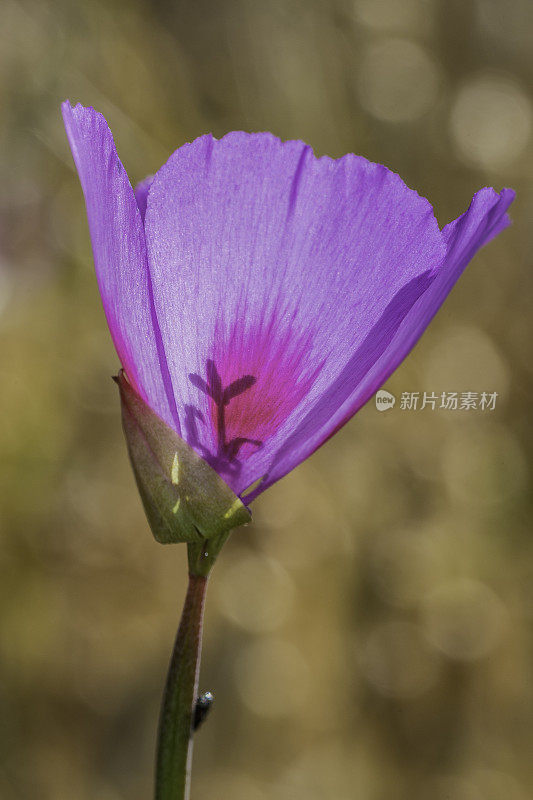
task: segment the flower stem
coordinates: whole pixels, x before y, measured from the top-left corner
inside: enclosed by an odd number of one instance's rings
[[[187,593],[169,668],[163,699],[160,718],[156,763],[156,775],[155,800],[188,800],[190,789],[190,776],[193,744],[192,731],[194,707],[196,700],[200,662],[203,614],[208,575],[190,573]]]

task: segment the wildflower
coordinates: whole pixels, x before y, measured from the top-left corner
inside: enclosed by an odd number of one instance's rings
[[[299,140],[283,142],[269,133],[232,132],[218,140],[207,134],[176,150],[155,176],[147,178],[133,191],[104,117],[93,109],[63,103],[63,112],[67,133],[85,195],[99,287],[113,340],[129,382],[146,404],[222,477],[232,491],[250,501],[306,458],[352,417],[386,380],[413,347],[476,251],[510,223],[506,211],[515,196],[512,190],[480,189],[463,215],[440,230],[429,202],[407,187],[397,174],[352,153],[337,160],[315,157],[310,147]]]

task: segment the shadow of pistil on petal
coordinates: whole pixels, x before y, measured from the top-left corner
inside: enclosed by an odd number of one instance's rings
[[[245,437],[237,437],[227,440],[226,417],[226,410],[233,399],[241,395],[252,387],[257,382],[254,375],[244,375],[224,387],[221,377],[213,360],[209,359],[206,363],[206,381],[200,375],[193,373],[189,374],[189,379],[193,385],[210,398],[215,406],[216,413],[217,451],[215,456],[206,452],[204,447],[200,446],[197,428],[197,420],[204,421],[203,415],[192,406],[186,406],[186,425],[190,443],[203,451],[204,458],[216,469],[223,467],[229,468],[232,473],[239,473],[241,465],[238,461],[239,452],[243,445],[251,444],[258,448],[262,446],[262,440]]]

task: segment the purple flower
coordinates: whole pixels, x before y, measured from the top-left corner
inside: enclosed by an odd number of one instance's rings
[[[476,251],[510,223],[506,212],[514,197],[513,190],[480,189],[463,215],[440,230],[430,204],[385,167],[351,154],[337,160],[315,157],[310,147],[299,141],[282,142],[270,133],[231,132],[218,141],[208,134],[176,150],[162,168],[133,191],[104,117],[93,109],[63,103],[63,117],[85,196],[98,282],[113,341],[128,378],[145,402],[219,473],[237,495],[262,479],[247,497],[248,502],[306,458],[344,424],[388,378],[413,347]]]

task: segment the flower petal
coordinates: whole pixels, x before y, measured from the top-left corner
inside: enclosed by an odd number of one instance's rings
[[[319,400],[292,435],[273,456],[268,476],[255,493],[247,497],[247,502],[284,475],[310,454],[352,417],[387,379],[409,353],[439,309],[467,265],[477,251],[511,223],[506,212],[515,197],[513,190],[505,189],[499,194],[489,187],[476,192],[468,211],[446,226],[442,232],[447,247],[446,258],[434,279],[400,324],[380,358],[365,371],[359,368],[364,356],[365,346],[353,356],[340,377]],[[368,338],[379,337],[382,331],[381,322]],[[389,308],[382,320],[386,327],[386,320],[393,308]],[[352,392],[346,391],[351,382]],[[400,300],[396,297],[392,307]]]
[[[148,195],[154,176],[150,175],[136,185],[134,192],[137,203],[143,222],[145,217]]]
[[[141,215],[127,175],[118,157],[111,132],[103,116],[92,108],[85,108],[78,104],[73,108],[67,100],[61,105],[66,131],[85,197],[97,278],[107,320],[118,355],[130,380],[139,393],[168,424],[176,425],[171,410],[174,406],[174,399],[168,378],[165,383],[166,360],[154,326],[153,304],[151,300],[151,288],[146,256],[146,246]]]
[[[310,453],[306,441],[329,436],[330,427],[320,415],[312,422],[317,404],[330,420],[391,341],[402,320],[432,281],[445,255],[445,245],[429,203],[405,186],[398,175],[352,154],[341,159],[315,158],[310,148],[297,140],[283,143],[271,134],[231,133],[218,141],[207,135],[177,150],[155,177],[148,196],[145,227],[155,307],[182,424],[182,436],[216,468],[237,493],[266,473],[280,477]],[[283,443],[294,441],[288,454]],[[306,430],[293,441],[295,431]]]

